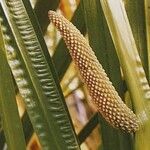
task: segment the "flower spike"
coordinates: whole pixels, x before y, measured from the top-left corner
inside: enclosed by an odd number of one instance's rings
[[[49,14],[49,18],[56,27],[60,32],[69,50],[71,56],[79,70],[85,84],[86,84],[91,96],[92,100],[94,103],[97,109],[108,122],[114,127],[119,128],[125,131],[130,132],[134,132],[139,129],[139,122],[137,117],[123,102],[119,96],[101,65],[97,59],[92,49],[86,40],[77,28],[70,22],[61,15],[60,15],[53,11],[49,11],[48,16]]]

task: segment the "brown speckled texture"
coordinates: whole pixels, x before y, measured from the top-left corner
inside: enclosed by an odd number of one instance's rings
[[[49,11],[49,18],[61,33],[72,57],[75,63],[79,69],[84,82],[87,86],[93,101],[94,102],[97,109],[108,122],[113,126],[117,128],[120,128],[128,132],[134,132],[139,129],[139,124],[138,120],[136,116],[122,101],[106,74],[105,72],[88,43],[81,33],[77,30],[75,26],[62,16],[53,11]]]

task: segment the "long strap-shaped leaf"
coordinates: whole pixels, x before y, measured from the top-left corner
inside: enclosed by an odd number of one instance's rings
[[[43,0],[45,1],[41,0],[38,0],[35,5],[34,10],[36,14],[38,20],[43,33],[45,33],[49,24],[49,20],[47,16],[48,9],[49,10],[56,10],[59,4],[60,0]]]
[[[2,29],[0,24],[0,112],[2,123],[8,147],[9,150],[14,150],[19,149],[24,150],[26,149],[24,136],[20,118],[19,115],[18,108],[16,102],[14,89],[13,84],[13,82],[9,66],[7,61],[3,38],[2,32],[1,30],[5,30],[5,28]]]
[[[110,31],[114,42],[123,72],[133,101],[135,111],[141,120],[142,124],[143,123],[140,129],[136,134],[135,146],[136,150],[148,150],[150,149],[150,145],[149,141],[150,137],[150,126],[149,109],[150,103],[149,105],[150,97],[150,90],[141,62],[136,46],[131,30],[126,13],[123,3],[121,0],[100,0]]]
[[[44,0],[40,0],[36,2],[34,9],[34,11],[37,17],[38,20],[43,33],[47,32],[46,31],[46,29],[49,23],[49,20],[47,16],[47,11],[51,9],[54,10],[56,10],[59,4],[59,0],[57,0],[57,3],[56,0],[50,0],[42,1]],[[30,122],[27,112],[23,115],[22,119],[23,127],[26,142],[27,144],[30,139],[33,133],[33,129],[31,124],[31,120]],[[1,132],[0,130],[0,147],[3,147],[3,145],[5,141],[4,135],[2,130]],[[33,10],[30,8],[29,7],[28,4],[26,4],[28,9],[30,9],[31,12],[33,12]],[[31,17],[31,20],[34,22],[35,17]],[[30,2],[26,1],[24,2],[29,3]],[[49,57],[47,57],[47,60],[49,60]],[[44,14],[40,12],[43,12],[44,10]],[[32,13],[32,14],[33,15],[34,13]],[[1,128],[1,123],[0,126]],[[31,13],[29,14],[31,15]]]
[[[2,1],[2,5],[12,30],[18,46],[19,46],[20,52],[23,59],[32,83],[31,87],[34,88],[39,100],[38,103],[39,103],[45,119],[54,139],[57,144],[57,149],[79,149],[73,128],[71,124],[71,121],[69,117],[68,111],[64,102],[64,99],[56,78],[56,76],[54,81],[54,75],[56,75],[53,67],[51,62],[50,69],[48,64],[42,51],[41,43],[39,43],[38,39],[32,25],[22,1],[20,0],[15,1],[11,0],[6,1]],[[26,94],[21,93],[25,99]],[[30,89],[28,94],[32,94]],[[31,101],[28,99],[26,99],[26,102]],[[30,108],[34,107],[36,104],[30,107]],[[54,149],[56,148],[51,148]]]
[[[136,44],[142,63],[144,69],[147,77],[148,77],[148,66],[147,49],[146,32],[145,23],[148,19],[145,18],[144,11],[144,0],[124,0],[125,6],[125,7],[130,24],[132,31]]]
[[[21,93],[24,98],[28,112],[29,115],[35,130],[40,140],[40,142],[43,147],[43,148],[52,147],[56,148],[56,144],[54,140],[50,130],[47,124],[46,119],[41,108],[39,103],[37,94],[34,87],[33,88],[32,82],[29,76],[28,77],[28,72],[23,59],[22,58],[18,48],[14,40],[14,36],[12,35],[11,30],[8,25],[5,17],[1,7],[0,11],[1,17],[1,23],[4,29],[6,30],[3,30],[4,38],[5,42],[5,46],[7,50],[7,56],[9,64],[13,73],[15,79],[19,88],[20,93]],[[49,139],[51,139],[51,142],[49,142]]]
[[[145,16],[146,28],[146,32],[147,46],[148,61],[148,79],[150,83],[150,1],[148,0],[144,0],[145,6]]]
[[[56,52],[53,58],[53,61],[55,65],[60,81],[61,80],[65,73],[67,68],[68,68],[70,61],[71,63],[71,58],[64,42],[61,40],[58,45],[56,49]],[[78,7],[73,16],[72,20],[71,20],[83,34],[85,33],[85,25],[82,13],[82,3],[80,3]],[[44,15],[39,12],[42,12],[37,9],[41,8],[44,9],[44,5],[48,5],[46,7],[49,5],[45,3],[50,3],[52,2],[48,1],[43,1],[41,0],[37,2],[34,9],[37,16],[37,18],[40,22],[42,20],[42,22],[40,24],[43,32],[44,32],[45,28],[47,24],[47,19],[45,20],[44,21],[42,17],[46,15],[44,13]],[[32,133],[29,133],[28,130],[28,124],[26,128],[26,123],[28,123],[29,125],[29,130],[33,133],[32,128],[30,124],[30,120],[29,121],[26,113],[25,114],[22,119],[23,120],[24,130],[25,136],[27,136],[26,142],[28,141],[30,137],[27,137],[32,135]],[[30,17],[33,23],[34,22],[35,22],[33,15],[32,10],[29,8],[28,3],[30,2],[26,1],[23,1],[27,3],[26,4],[29,11],[30,9]],[[53,7],[52,10],[55,9],[56,5],[56,4],[53,3],[52,5],[50,4],[49,6],[49,10],[52,6]],[[3,135],[1,139],[5,140]],[[62,59],[60,58],[64,57],[67,59]],[[80,140],[79,138],[79,143],[81,143]],[[47,56],[46,58],[49,60],[49,59]],[[28,119],[26,119],[27,117]],[[80,136],[82,136],[81,134]],[[83,134],[84,136],[84,133]]]

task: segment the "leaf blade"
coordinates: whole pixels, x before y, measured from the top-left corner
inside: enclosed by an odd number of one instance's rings
[[[43,44],[39,43],[39,37],[35,34],[35,30],[38,28],[34,29],[33,28],[32,23],[30,22],[28,14],[22,2],[18,1],[14,3],[10,0],[9,3],[8,7],[3,5],[3,7],[10,9],[15,12],[5,12],[8,13],[7,17],[12,28],[14,33],[15,38],[20,49],[21,49],[20,54],[24,61],[31,80],[31,83],[33,83],[33,87],[38,97],[38,102],[40,107],[43,112],[43,114],[45,117],[47,126],[52,135],[54,142],[50,142],[58,149],[64,148],[65,149],[67,148],[78,149],[78,146],[74,131],[69,118],[63,97],[63,96],[60,90],[59,84],[57,84],[56,77],[57,79],[54,69],[52,65],[51,58],[49,61],[49,65],[47,62],[42,50],[44,43]],[[25,14],[20,14],[21,18],[16,18],[15,14],[18,13],[22,13],[22,12]],[[15,22],[14,23],[11,19],[10,21],[9,15],[14,18]],[[24,26],[24,21],[28,20],[27,26]],[[15,5],[18,5],[18,10],[17,9],[15,10],[16,7],[12,7]],[[48,146],[48,138],[47,141],[46,145]],[[29,28],[24,30],[24,27]],[[21,9],[21,12],[17,11]],[[52,149],[52,146],[48,147]],[[32,30],[27,30],[30,29]],[[28,32],[23,32],[26,31]],[[20,36],[15,36],[18,35]]]
[[[112,0],[108,1],[100,0],[101,4],[111,33],[117,52],[123,71],[132,100],[136,114],[138,115],[140,119],[142,124],[140,129],[137,133],[136,131],[135,140],[135,147],[137,150],[141,150],[143,149],[148,150],[150,147],[148,140],[150,138],[148,133],[149,133],[150,128],[149,127],[150,123],[149,114],[149,103],[150,95],[149,97],[150,90],[145,74],[138,52],[132,33],[126,13],[124,6],[122,1],[118,1],[118,0],[114,1]],[[144,143],[140,143],[143,137],[145,138]]]
[[[5,49],[2,32],[1,29],[2,29],[0,24],[0,63],[1,61],[0,70],[0,83],[1,81],[0,88],[0,97],[1,115],[2,115],[1,117],[3,125],[4,132],[6,139],[6,140],[8,147],[10,150],[19,149],[25,150],[26,149],[24,136],[22,127],[19,115],[18,108],[16,102],[15,95],[12,78],[9,66],[7,61]]]

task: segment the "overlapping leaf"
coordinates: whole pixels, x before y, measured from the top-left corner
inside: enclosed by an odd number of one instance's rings
[[[4,130],[4,133],[6,138],[8,149],[12,150],[16,149],[20,149],[25,150],[25,141],[24,137],[23,132],[21,121],[20,119],[16,101],[15,97],[15,93],[14,89],[13,82],[10,69],[8,64],[6,54],[3,37],[2,32],[2,31],[6,29],[1,27],[3,26],[0,25],[0,65],[0,89],[0,113],[2,121],[2,125]]]
[[[20,91],[25,100],[32,123],[37,132],[43,147],[46,149],[79,149],[75,135],[64,100],[63,96],[58,83],[56,74],[50,59],[48,64],[43,53],[43,43],[41,44],[29,18],[28,14],[26,10],[23,2],[19,0],[15,1],[9,0],[1,3],[5,11],[5,15],[6,15],[19,49],[14,50],[14,48],[9,49],[8,57],[9,59],[9,63],[11,67]]]
[[[134,39],[132,33],[126,13],[123,2],[119,0],[110,0],[108,1],[100,0],[110,31],[115,45],[120,62],[127,84],[132,100],[136,114],[138,115],[141,120],[141,125],[142,123],[140,130],[136,133],[135,140],[135,148],[138,150],[148,150],[150,147],[149,141],[150,137],[149,133],[150,133],[149,109],[150,103],[149,105],[150,95],[150,88],[146,79],[145,73],[140,59]],[[141,142],[144,137],[144,140],[141,144]]]

